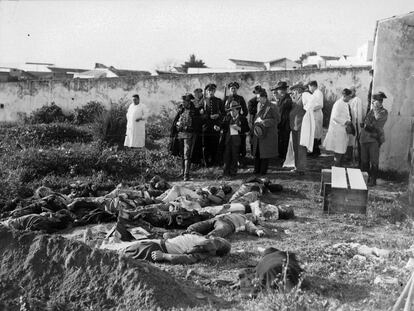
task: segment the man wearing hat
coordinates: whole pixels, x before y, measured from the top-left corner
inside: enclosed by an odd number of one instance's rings
[[[240,106],[241,107],[240,114],[246,118],[247,118],[248,113],[247,106],[245,100],[242,96],[238,95],[237,92],[240,87],[239,83],[237,82],[232,82],[228,84],[228,87],[230,92],[230,96],[225,96],[223,102],[225,103],[225,107],[226,111],[230,111],[230,104],[232,101],[236,101]],[[246,148],[246,135],[242,133],[241,137],[240,154],[240,159],[239,159],[242,166],[246,165],[245,164]]]
[[[323,143],[324,146],[327,151],[334,151],[334,165],[338,167],[342,166],[342,160],[347,148],[348,142],[348,134],[346,128],[348,124],[352,124],[351,119],[349,103],[352,97],[352,91],[346,88],[342,92],[342,97],[335,102],[332,109],[331,113],[329,126],[327,134]]]
[[[261,89],[258,94],[259,98],[259,106],[253,122],[253,137],[252,142],[254,159],[255,163],[254,172],[256,174],[265,175],[268,169],[269,159],[277,157],[278,153],[278,133],[277,127],[280,117],[276,107],[269,102],[265,89]]]
[[[216,89],[216,84],[208,84],[205,88],[205,96],[202,101],[202,107],[200,111],[203,120],[202,131],[203,157],[206,166],[210,167],[218,164],[217,158],[218,154],[218,150],[220,134],[220,129],[221,120],[224,114],[223,112],[224,106],[221,100],[214,96]]]
[[[241,105],[237,101],[233,100],[229,105],[228,110],[229,114],[225,116],[222,126],[223,131],[224,143],[225,148],[224,151],[224,170],[223,175],[228,176],[233,175],[237,173],[237,168],[239,160],[240,150],[242,139],[246,137],[245,133],[249,132],[249,128],[247,120],[245,116],[240,113]]]
[[[292,100],[289,94],[287,93],[288,85],[285,81],[279,81],[275,87],[271,89],[272,92],[276,92],[278,100],[277,105],[281,119],[280,123],[278,125],[278,142],[279,158],[283,161],[285,160],[288,146],[289,142],[290,132],[290,128],[289,115],[292,108]]]
[[[302,93],[307,89],[302,83],[294,84],[291,88],[293,104],[289,116],[290,127],[292,135],[292,143],[294,152],[295,166],[295,171],[300,174],[303,174],[306,169],[307,161],[307,150],[305,146],[300,145],[300,139],[301,135],[302,125],[303,118],[306,112],[303,106],[302,97]]]
[[[256,94],[248,101],[248,105],[249,121],[249,122],[250,127],[253,123],[253,121],[257,112],[259,101],[259,94],[262,89],[263,88],[259,85],[257,85],[254,87],[253,94]]]
[[[375,186],[378,172],[379,158],[379,152],[381,144],[385,141],[383,128],[388,116],[388,111],[383,106],[383,100],[388,97],[382,92],[377,92],[372,97],[372,102],[370,110],[366,116],[362,126],[360,139],[361,147],[361,170],[369,172],[368,186]]]

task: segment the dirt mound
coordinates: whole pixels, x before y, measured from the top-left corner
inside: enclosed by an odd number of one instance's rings
[[[0,310],[17,310],[26,304],[26,310],[144,310],[159,308],[186,307],[195,305],[194,294],[180,286],[169,274],[146,262],[122,257],[115,253],[91,248],[81,242],[71,241],[59,236],[45,235],[36,235],[35,233],[14,231],[0,225]]]

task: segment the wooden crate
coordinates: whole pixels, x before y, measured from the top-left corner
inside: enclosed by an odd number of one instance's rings
[[[329,214],[336,213],[359,213],[366,214],[366,209],[368,197],[368,190],[366,185],[368,174],[357,169],[350,168],[332,167],[332,170],[323,169],[321,173],[321,195],[323,195],[323,208],[324,212]]]

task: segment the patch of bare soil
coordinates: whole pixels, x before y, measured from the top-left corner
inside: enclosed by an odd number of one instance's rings
[[[40,235],[29,232],[19,232],[0,225],[0,310],[141,310],[181,308],[196,306],[195,294],[191,291],[182,287],[169,274],[146,262],[122,257],[112,252],[93,249],[83,243],[66,239],[60,236]]]

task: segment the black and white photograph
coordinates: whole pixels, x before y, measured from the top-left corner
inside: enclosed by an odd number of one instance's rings
[[[215,310],[272,311],[414,311],[414,0],[45,0],[0,0],[0,311],[120,311],[165,310],[211,311]]]

